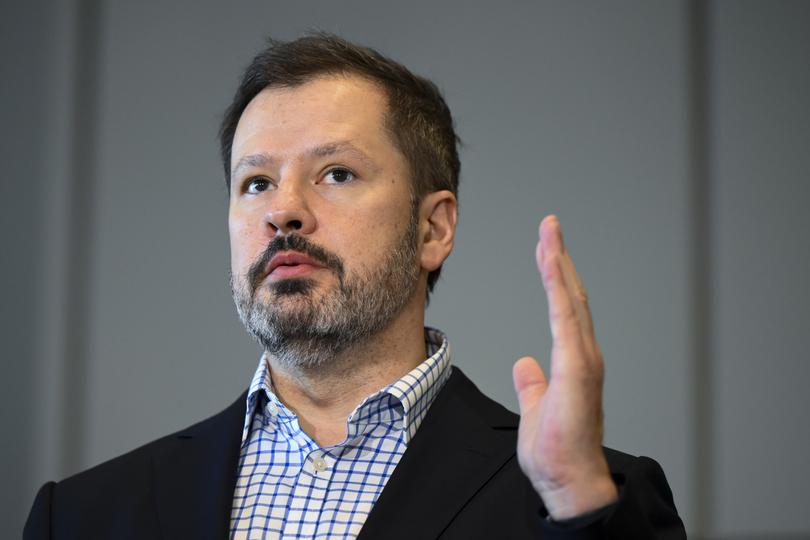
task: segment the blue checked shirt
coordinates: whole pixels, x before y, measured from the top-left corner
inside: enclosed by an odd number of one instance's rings
[[[321,448],[300,427],[297,417],[274,395],[268,363],[262,356],[249,390],[238,472],[231,516],[230,539],[296,538],[350,539],[356,537],[430,406],[450,375],[451,350],[445,336],[436,329],[425,328],[428,358],[405,376],[366,398],[347,419],[347,438],[338,445]]]

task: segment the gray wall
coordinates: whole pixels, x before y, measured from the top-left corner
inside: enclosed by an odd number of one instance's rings
[[[810,378],[807,338],[810,328],[810,215],[807,211],[810,194],[810,4],[803,2],[777,4],[749,2],[744,4],[722,3],[715,8],[713,111],[713,243],[715,248],[713,290],[715,342],[713,364],[714,469],[712,487],[717,530],[765,531],[769,529],[810,533],[810,517],[806,509],[810,479],[810,433],[807,416],[810,405],[806,383]]]
[[[629,452],[654,456],[663,464],[689,530],[701,537],[742,538],[748,535],[810,534],[810,516],[802,510],[810,477],[810,440],[803,415],[810,402],[800,385],[810,378],[802,332],[808,324],[807,250],[810,118],[810,3],[708,2],[502,2],[497,9],[482,3],[280,2],[37,1],[2,8],[3,199],[3,342],[3,470],[1,538],[17,536],[38,484],[80,470],[204,417],[229,404],[248,383],[259,354],[235,318],[227,285],[226,200],[216,153],[216,125],[243,68],[268,35],[291,39],[307,29],[325,29],[376,47],[436,81],[445,92],[464,142],[459,240],[428,311],[428,322],[448,332],[459,364],[487,392],[514,409],[510,364],[523,353],[546,357],[550,345],[544,299],[532,258],[538,220],[549,211],[560,214],[570,249],[589,289],[606,364],[607,443]]]

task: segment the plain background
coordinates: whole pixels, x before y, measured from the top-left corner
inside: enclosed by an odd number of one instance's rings
[[[511,363],[525,353],[546,359],[550,344],[545,301],[532,259],[537,225],[544,214],[557,213],[589,293],[607,368],[605,399],[608,445],[661,461],[692,537],[733,538],[810,536],[807,488],[810,484],[806,338],[810,316],[808,231],[810,224],[810,3],[733,1],[511,2],[348,2],[39,0],[2,5],[0,36],[2,63],[2,403],[0,538],[17,538],[38,485],[85,468],[221,410],[247,386],[259,354],[238,323],[228,288],[227,202],[216,145],[217,125],[245,66],[269,36],[289,40],[312,28],[327,30],[378,49],[435,81],[446,95],[463,142],[459,241],[428,310],[428,322],[449,334],[456,362],[489,394],[516,410],[510,375]]]

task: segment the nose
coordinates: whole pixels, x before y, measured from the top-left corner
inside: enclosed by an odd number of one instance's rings
[[[306,187],[292,179],[286,181],[282,180],[273,195],[265,216],[266,222],[273,235],[280,234],[289,234],[294,232],[300,234],[309,234],[315,230],[316,221],[308,205]]]

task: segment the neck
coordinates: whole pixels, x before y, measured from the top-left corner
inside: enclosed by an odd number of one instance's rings
[[[268,355],[274,390],[279,399],[298,416],[301,427],[321,447],[336,445],[346,438],[346,421],[349,415],[367,396],[392,383],[413,369],[426,358],[424,335],[424,313],[422,308],[415,313],[406,309],[384,330],[365,342],[356,344],[341,352],[329,361],[329,366],[307,367],[292,366]]]

